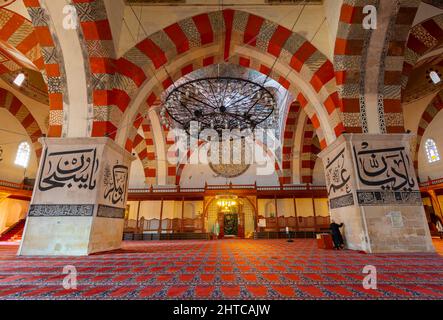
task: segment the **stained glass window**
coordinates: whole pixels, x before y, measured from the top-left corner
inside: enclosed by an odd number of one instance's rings
[[[439,153],[436,145],[434,140],[432,139],[428,139],[426,142],[425,147],[428,160],[429,163],[433,163],[439,161],[440,159]]]
[[[19,145],[15,161],[15,164],[24,168],[27,168],[29,162],[31,150],[29,143],[25,142],[23,142]]]

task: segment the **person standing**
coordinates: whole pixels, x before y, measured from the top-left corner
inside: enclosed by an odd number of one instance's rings
[[[213,234],[214,234],[216,239],[218,239],[220,232],[220,226],[218,222],[217,220],[213,226]]]
[[[441,240],[443,240],[443,225],[440,219],[438,219],[436,225],[437,230],[439,234]]]
[[[341,233],[340,228],[343,227],[343,223],[339,224],[337,224],[333,219],[330,225],[330,229],[331,231],[334,244],[334,248],[337,250],[343,249],[344,247],[344,241]]]

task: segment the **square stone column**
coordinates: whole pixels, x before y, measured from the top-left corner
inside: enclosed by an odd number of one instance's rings
[[[371,253],[398,252],[434,252],[432,241],[426,218],[410,151],[411,147],[410,140],[413,136],[409,134],[344,134],[320,153],[325,169],[326,181],[331,215],[331,219],[338,223],[344,223],[343,232],[348,249],[359,250]]]
[[[19,251],[19,255],[65,255],[78,256],[117,249],[121,246],[128,189],[129,171],[133,156],[109,138],[45,138],[40,141],[44,147],[21,245]]]

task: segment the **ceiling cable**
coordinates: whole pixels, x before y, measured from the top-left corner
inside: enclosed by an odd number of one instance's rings
[[[132,5],[128,4],[141,29],[144,33],[147,38],[149,35],[143,25],[140,17],[136,13]],[[292,32],[299,20],[306,6],[306,0],[303,1],[303,6],[294,23],[291,29]],[[139,42],[134,36],[131,31],[124,17],[123,19],[124,23],[135,43]],[[250,39],[247,43],[244,43],[240,46],[245,47],[254,42],[258,38],[259,34]],[[270,72],[265,78],[264,83],[266,83],[278,59],[278,56],[274,62]],[[106,135],[109,136],[114,134],[123,128],[127,128],[129,126],[134,124],[128,124]],[[236,53],[229,55],[223,62],[227,62],[234,56],[238,55],[237,51]],[[294,8],[278,20],[282,20],[294,12]],[[150,70],[154,76],[158,83],[161,83],[157,76],[155,71]],[[172,80],[171,76],[165,66],[163,67],[168,77]],[[142,114],[133,121],[136,122],[142,118],[146,116]],[[219,9],[222,9],[224,5],[222,0],[219,3]],[[272,27],[271,25],[264,28],[263,32]],[[171,81],[175,89],[176,88],[175,81]],[[284,100],[289,92],[287,91]],[[288,75],[291,73],[289,71]]]

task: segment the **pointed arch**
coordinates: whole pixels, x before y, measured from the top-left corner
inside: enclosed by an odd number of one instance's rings
[[[139,112],[135,110],[143,99],[157,100],[163,90],[172,84],[178,72],[186,71],[197,55],[205,66],[223,61],[231,63],[231,56],[234,63],[249,64],[251,68],[260,65],[264,66],[255,70],[271,76],[275,80],[290,88],[293,87],[293,92],[303,92],[306,101],[305,106],[309,105],[312,109],[310,116],[316,115],[317,122],[325,134],[325,145],[333,141],[344,130],[341,120],[333,66],[331,62],[308,41],[298,34],[253,14],[237,10],[225,9],[227,10],[206,13],[182,20],[155,33],[139,43],[116,62],[116,85],[114,89],[114,96],[118,112],[124,117],[123,126],[132,122],[133,116]],[[127,136],[124,132],[118,139],[119,143],[125,144]],[[157,89],[146,89],[146,83]]]
[[[44,62],[37,36],[37,34],[31,22],[24,17],[14,12],[4,8],[0,8],[0,52],[2,52],[9,58],[8,63],[4,63],[0,64],[0,74],[15,71],[24,67],[38,71],[43,71],[44,67]]]
[[[393,133],[404,131],[401,102],[401,76],[407,33],[403,30],[410,30],[421,0],[403,1],[366,1],[344,0],[341,8],[338,28],[334,51],[334,63],[338,88],[342,104],[343,117],[344,125],[348,133],[364,133],[368,132]],[[372,30],[363,28],[363,8],[367,5],[374,5],[378,11],[379,28]],[[368,67],[368,60],[377,57],[378,61],[371,65],[377,68],[377,74],[367,73]],[[371,41],[383,41],[383,47],[371,46]],[[371,110],[367,110],[368,99],[370,99]],[[381,11],[390,13],[382,16]],[[372,112],[376,112],[375,118]]]
[[[59,42],[54,32],[51,31],[53,28],[51,20],[45,9],[41,6],[39,1],[25,0],[24,2],[32,21],[43,59],[44,69],[43,73],[48,87],[48,93],[50,108],[48,135],[50,137],[60,137],[62,134],[63,122],[63,111],[64,103],[68,98],[65,94],[64,89],[66,86],[66,77],[63,65],[63,56],[60,49]]]
[[[26,106],[14,95],[10,92],[5,89],[0,88],[0,108],[4,108],[10,112],[21,124],[26,131],[33,145],[34,152],[35,152],[39,160],[42,152],[42,147],[38,140],[43,134],[37,122]]]
[[[286,122],[285,128],[283,136],[282,163],[282,184],[288,184],[293,183],[293,169],[294,147],[294,143],[296,135],[297,123],[301,110],[300,104],[296,101],[291,104],[287,117]]]
[[[402,71],[402,90],[404,90],[408,84],[409,78],[415,66],[420,58],[438,48],[443,47],[443,14],[440,14],[424,21],[414,26],[410,31],[405,52],[405,59]]]

